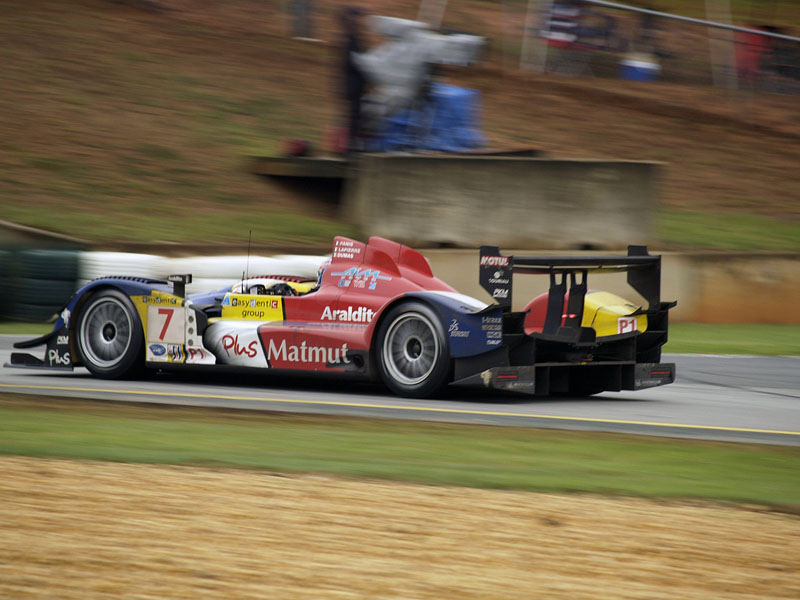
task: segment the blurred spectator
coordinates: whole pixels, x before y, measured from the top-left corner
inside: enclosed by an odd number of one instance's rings
[[[778,89],[773,91],[789,93],[797,93],[797,86],[790,85],[788,79],[800,80],[800,47],[797,43],[781,39],[769,38],[769,50],[764,54],[761,66],[762,74],[767,74],[787,80],[782,83],[776,82]],[[759,28],[767,32],[784,35],[789,35],[788,31],[781,27],[763,25]],[[789,85],[784,90],[784,84]]]
[[[568,47],[578,44],[599,49],[617,49],[616,30],[616,19],[609,14],[596,10],[579,0],[554,0],[551,6],[541,34],[551,46],[560,47]]]
[[[758,82],[762,69],[763,58],[771,51],[773,39],[754,33],[736,32],[736,64],[739,80],[742,85],[753,88]],[[766,29],[759,26],[751,26],[752,29]]]
[[[541,34],[552,45],[564,45],[571,44],[577,41],[580,24],[581,14],[581,2],[574,0],[554,0],[551,6]]]
[[[340,73],[342,94],[345,104],[347,119],[347,138],[346,153],[361,150],[361,102],[365,91],[366,83],[365,77],[355,60],[357,55],[363,51],[361,18],[363,13],[359,7],[344,7],[340,15],[342,31],[341,58]]]

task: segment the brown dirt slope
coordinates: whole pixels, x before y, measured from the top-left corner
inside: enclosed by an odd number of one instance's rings
[[[736,507],[439,487],[215,469],[135,465],[2,457],[0,488],[0,597],[19,599],[197,599],[391,598],[504,600],[537,598],[560,599],[794,599],[800,596],[800,521],[798,517]]]
[[[0,203],[6,218],[25,218],[32,225],[78,229],[80,221],[101,227],[99,216],[113,211],[148,228],[157,226],[160,215],[181,215],[189,202],[193,215],[210,219],[242,210],[241,230],[267,206],[291,207],[296,198],[247,174],[246,155],[277,153],[282,138],[303,137],[320,144],[326,127],[340,120],[335,91],[335,9],[339,4],[330,0],[317,1],[317,44],[290,39],[284,3],[277,0],[229,0],[224,2],[164,1],[167,11],[142,10],[142,2],[32,0],[24,4],[0,0],[0,60]],[[487,62],[474,68],[444,70],[442,78],[483,92],[484,129],[492,146],[539,146],[558,156],[664,160],[661,200],[669,207],[757,213],[795,219],[800,215],[797,191],[800,187],[800,117],[798,96],[728,92],[680,81],[639,84],[613,79],[568,78],[519,72],[517,47],[525,3],[465,2],[449,3],[444,26],[486,35],[491,43]],[[415,18],[419,2],[375,0],[368,5],[373,13]],[[685,55],[707,56],[707,41],[701,28],[693,36],[677,35],[671,42]],[[65,214],[78,215],[65,225]]]

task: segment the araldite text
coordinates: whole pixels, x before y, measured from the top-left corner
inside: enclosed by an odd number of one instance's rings
[[[332,309],[327,306],[322,311],[321,320],[336,321],[358,323],[369,323],[375,315],[374,311],[363,306],[356,308],[349,306],[345,309]]]

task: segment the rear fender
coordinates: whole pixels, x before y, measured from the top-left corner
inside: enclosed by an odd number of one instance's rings
[[[495,305],[489,305],[462,294],[432,291],[409,292],[397,301],[412,299],[423,302],[432,308],[440,318],[448,343],[451,358],[459,358],[478,355],[496,349],[502,345],[502,309]]]

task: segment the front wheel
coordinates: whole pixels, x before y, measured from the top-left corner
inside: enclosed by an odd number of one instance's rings
[[[143,335],[141,321],[135,307],[125,295],[115,290],[104,290],[93,295],[81,310],[76,326],[77,349],[83,364],[93,375],[103,378],[112,379],[129,377],[139,372],[143,366]]]
[[[422,398],[429,397],[440,391],[448,382],[451,364],[443,328],[437,315],[426,305],[419,303],[404,303],[391,309],[379,328],[377,349],[379,370],[383,381],[392,391],[400,396]]]

